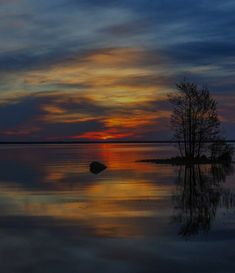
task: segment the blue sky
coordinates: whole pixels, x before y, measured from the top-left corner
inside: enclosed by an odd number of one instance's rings
[[[21,0],[0,0],[0,33],[1,37],[0,52],[0,140],[48,140],[71,139],[83,140],[90,139],[104,140],[111,139],[164,139],[169,137],[169,106],[166,101],[166,94],[175,89],[175,83],[185,78],[207,86],[218,101],[218,109],[227,138],[235,138],[234,97],[235,76],[235,34],[234,30],[235,20],[235,2],[230,0],[223,1],[213,0],[202,1],[184,0],[167,1],[133,0],[120,1],[70,0],[31,1]]]

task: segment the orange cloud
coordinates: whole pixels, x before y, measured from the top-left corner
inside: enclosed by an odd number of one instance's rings
[[[30,71],[20,73],[20,77],[19,81],[23,81],[26,89],[32,90],[38,90],[32,95],[21,95],[11,100],[21,103],[21,99],[26,102],[34,103],[38,110],[35,117],[31,120],[29,111],[29,123],[25,120],[23,124],[19,124],[18,129],[8,130],[7,134],[18,135],[30,135],[30,129],[22,130],[19,128],[27,128],[27,125],[42,129],[42,136],[48,139],[58,139],[62,138],[100,140],[130,138],[136,136],[140,132],[154,125],[158,119],[168,117],[169,113],[161,108],[158,109],[151,105],[153,101],[161,102],[165,100],[166,85],[168,81],[166,76],[168,72],[164,66],[161,56],[151,53],[140,48],[109,48],[105,49],[87,51],[82,54],[73,56],[72,58],[44,67]],[[86,128],[79,132],[80,126],[75,126],[82,123],[99,124],[85,131]],[[54,124],[58,135],[49,135],[43,131],[43,127],[49,131]],[[63,125],[71,128],[74,124],[74,129],[72,133],[66,132],[62,135],[59,126],[63,129]],[[31,132],[36,137],[38,131],[35,130]],[[31,112],[34,111],[29,107]]]
[[[166,91],[161,88],[165,87],[169,80],[166,76],[169,73],[165,67],[160,56],[152,55],[140,48],[111,48],[107,49],[95,50],[74,57],[61,63],[54,64],[47,69],[35,70],[24,74],[24,82],[32,88],[36,87],[45,88],[50,88],[58,89],[62,92],[68,92],[68,90],[81,95],[85,90],[86,96],[98,101],[103,104],[115,105],[120,104],[127,104],[140,102],[150,100],[154,97],[158,97]],[[146,61],[150,59],[154,59],[154,65],[148,65]]]
[[[107,129],[109,130],[93,132],[89,132],[76,136],[72,136],[68,138],[75,139],[80,139],[97,140],[105,140],[116,139],[120,139],[128,137],[134,136],[133,132],[129,132],[125,133],[120,132],[118,129]]]

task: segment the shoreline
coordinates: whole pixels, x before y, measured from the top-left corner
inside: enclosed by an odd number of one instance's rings
[[[145,140],[147,141],[138,140],[140,141],[0,141],[0,145],[38,145],[57,144],[69,144],[67,145],[76,144],[178,144],[179,142],[167,140],[161,140],[151,141]],[[226,143],[235,143],[235,140],[225,140]],[[207,142],[202,142],[205,143],[213,143],[216,141],[205,141]]]

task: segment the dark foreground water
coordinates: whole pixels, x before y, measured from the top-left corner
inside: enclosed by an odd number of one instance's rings
[[[87,145],[70,145],[0,146],[0,272],[5,273],[94,273],[140,273],[145,272],[204,273],[235,273],[235,175],[231,166],[212,166],[176,167],[135,162],[139,159],[160,158],[174,154],[174,148],[166,145],[134,144],[91,144]],[[108,165],[108,169],[98,175],[89,173],[89,161],[99,160]]]

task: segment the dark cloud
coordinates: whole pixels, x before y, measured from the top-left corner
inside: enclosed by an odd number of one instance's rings
[[[1,131],[0,136],[1,140],[13,139],[13,140],[25,138],[33,140],[65,138],[91,131],[103,130],[105,127],[102,121],[97,119],[97,116],[105,115],[107,110],[103,107],[97,105],[89,99],[81,98],[66,98],[62,95],[35,94],[30,96],[24,96],[15,100],[10,100],[5,102],[0,105],[0,116],[8,118],[4,119],[1,119],[0,126]],[[75,120],[70,122],[65,119],[63,122],[63,113],[61,119],[60,114],[53,113],[53,109],[49,113],[46,107],[57,107],[62,111],[64,111],[66,115],[74,114],[78,114],[78,118]],[[90,120],[86,121],[79,121],[79,114],[86,114],[90,116]],[[56,116],[51,122],[50,118],[51,114]],[[58,114],[58,120],[55,119]]]
[[[102,130],[106,129],[102,121],[90,120],[92,121],[86,121],[70,123],[53,123],[49,125],[47,124],[42,124],[42,128],[40,132],[33,135],[30,136],[34,138],[34,139],[43,140],[62,140],[69,139],[74,136],[78,136],[84,133]]]
[[[43,114],[42,109],[41,111],[40,106],[43,102],[39,97],[38,101],[33,98],[27,97],[22,98],[22,100],[15,100],[4,103],[0,105],[0,116],[4,118],[2,118],[0,124],[0,128],[1,132],[2,132],[10,128],[13,129],[25,122],[25,123],[30,120],[35,119]]]
[[[37,93],[33,95],[26,95],[13,99],[6,100],[0,104],[0,116],[7,116],[6,120],[2,119],[0,123],[0,140],[61,140],[73,138],[80,138],[85,140],[87,134],[91,133],[95,135],[101,132],[117,135],[121,139],[125,139],[126,136],[135,134],[134,138],[139,139],[142,137],[146,140],[152,134],[157,131],[161,136],[166,130],[166,120],[160,115],[169,109],[169,104],[165,101],[154,99],[151,101],[129,105],[106,106],[86,97],[76,96],[70,93],[65,96],[63,94],[50,92],[52,93]],[[139,126],[137,122],[143,118],[146,119],[146,125]],[[111,125],[113,119],[120,119],[120,124]],[[153,130],[152,123],[158,124]],[[131,132],[129,126],[133,127]],[[130,125],[126,125],[131,121]]]
[[[2,73],[18,72],[23,70],[28,71],[32,69],[40,69],[47,68],[51,65],[65,61],[70,58],[74,56],[74,54],[71,50],[62,48],[58,47],[47,49],[43,53],[37,50],[19,50],[12,52],[1,54],[0,52],[0,72]]]
[[[135,21],[125,22],[120,24],[112,25],[102,28],[100,31],[106,34],[118,37],[124,37],[128,38],[131,35],[137,35],[147,31],[149,31],[152,26],[148,20],[133,20]]]
[[[199,42],[191,42],[181,43],[173,45],[166,50],[165,54],[171,57],[172,61],[191,64],[214,64],[219,63],[225,58],[229,58],[235,55],[235,44],[230,41],[223,41],[219,42],[209,41],[201,41]],[[234,64],[233,63],[235,69],[235,62]]]

